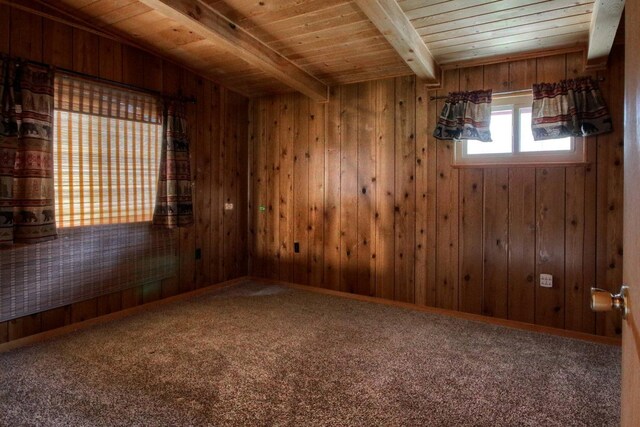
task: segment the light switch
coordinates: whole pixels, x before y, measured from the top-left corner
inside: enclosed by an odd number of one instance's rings
[[[234,205],[232,204],[234,203],[225,203],[224,205],[224,209],[227,210],[233,210]]]

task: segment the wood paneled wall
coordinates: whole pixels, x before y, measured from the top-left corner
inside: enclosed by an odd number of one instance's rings
[[[251,274],[310,285],[604,335],[619,334],[619,319],[614,315],[593,315],[588,306],[589,286],[596,285],[613,290],[620,286],[622,261],[622,155],[623,49],[615,47],[608,70],[599,74],[604,95],[614,117],[615,133],[587,139],[589,164],[567,167],[517,167],[456,169],[451,166],[453,145],[430,136],[443,104],[428,97],[458,90],[493,88],[495,92],[530,88],[533,82],[552,82],[585,74],[581,52],[446,71],[442,89],[431,91],[410,76],[332,88],[328,105],[316,104],[299,95],[284,95],[255,99],[250,102],[250,157],[249,250]],[[553,289],[539,287],[539,273],[554,274]],[[294,242],[299,242],[299,254],[294,251]]]
[[[163,281],[133,288],[14,320],[0,324],[0,343],[56,327],[152,301],[203,286],[246,275],[247,173],[246,169],[247,145],[248,100],[241,96],[173,64],[135,48],[0,4],[0,53],[4,53],[166,93],[198,97],[198,104],[189,106],[188,115],[191,135],[196,225],[173,233],[177,248],[178,268],[174,276]],[[224,202],[233,203],[235,209],[224,211]],[[200,249],[201,258],[196,260],[196,249]]]

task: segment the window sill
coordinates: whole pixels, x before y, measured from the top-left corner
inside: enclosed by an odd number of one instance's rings
[[[569,167],[573,166],[577,167],[582,166],[589,166],[593,163],[586,161],[580,161],[574,162],[570,161],[548,162],[522,162],[514,161],[512,162],[507,162],[493,163],[489,162],[485,163],[456,163],[452,164],[452,168],[457,169],[466,169],[489,168],[511,168],[515,167],[520,168],[526,167],[535,168],[562,167]]]

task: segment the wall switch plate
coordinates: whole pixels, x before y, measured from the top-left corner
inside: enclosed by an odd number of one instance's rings
[[[233,203],[225,203],[224,205],[224,209],[227,210],[233,210]]]
[[[550,274],[540,274],[540,286],[543,287],[548,288],[552,288],[553,286],[553,276]]]

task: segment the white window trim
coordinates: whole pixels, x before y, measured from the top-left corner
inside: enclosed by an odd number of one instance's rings
[[[587,159],[586,146],[582,137],[571,137],[571,150],[565,151],[546,151],[524,152],[519,151],[519,143],[517,135],[519,135],[519,108],[530,107],[532,93],[530,89],[506,94],[495,94],[492,103],[492,107],[514,108],[513,122],[512,153],[480,154],[466,155],[466,140],[454,140],[453,167],[506,166],[541,166],[585,164]]]

